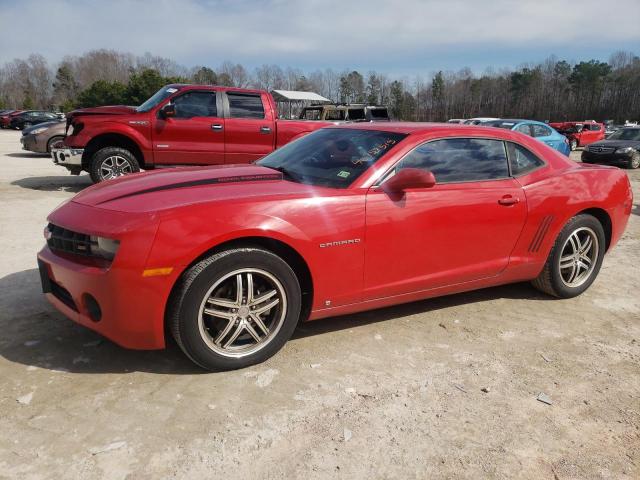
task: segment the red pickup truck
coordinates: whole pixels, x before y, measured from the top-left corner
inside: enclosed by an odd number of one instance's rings
[[[579,122],[573,121],[571,122],[562,122],[550,123],[549,125],[554,128],[568,139],[572,151],[576,150],[579,147],[583,147],[595,142],[605,139],[605,125],[594,121],[589,121]]]
[[[180,165],[204,165],[249,163],[262,157],[285,144],[312,131],[331,124],[326,122],[277,120],[276,103],[267,91],[211,86],[173,84],[162,88],[139,107],[113,106],[79,109],[67,115],[67,130],[63,146],[51,150],[53,161],[77,175],[83,170],[89,172],[93,181],[98,182],[144,169]]]

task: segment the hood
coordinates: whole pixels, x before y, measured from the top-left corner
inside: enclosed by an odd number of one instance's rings
[[[627,147],[640,147],[640,140],[619,140],[615,139],[613,140],[604,140],[592,143],[588,147],[596,147],[600,146],[605,147],[614,147],[618,148]]]
[[[37,124],[22,130],[22,136],[27,135],[38,129],[54,127],[60,127],[61,131],[64,132],[65,122],[60,120],[56,120],[58,121],[53,121],[42,123]]]
[[[129,212],[154,212],[182,206],[215,201],[240,200],[251,197],[308,194],[310,186],[283,180],[282,174],[276,170],[256,165],[243,164],[206,167],[193,167],[162,169],[128,176],[103,182],[86,189],[73,198],[73,202],[105,209]]]
[[[120,105],[118,106],[105,106],[88,108],[78,109],[71,112],[66,117],[72,117],[86,115],[114,115],[131,114],[136,113],[136,107]]]

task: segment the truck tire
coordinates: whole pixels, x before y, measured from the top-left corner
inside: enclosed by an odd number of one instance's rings
[[[88,166],[88,171],[93,182],[97,183],[140,171],[140,167],[136,158],[130,151],[120,147],[105,147],[94,153]]]

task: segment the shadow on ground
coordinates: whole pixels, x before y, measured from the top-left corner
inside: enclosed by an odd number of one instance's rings
[[[77,373],[123,373],[140,371],[161,374],[198,374],[204,372],[189,361],[168,335],[168,349],[159,351],[137,351],[124,349],[84,327],[76,324],[59,313],[47,302],[41,292],[38,269],[30,269],[0,278],[0,332],[0,355],[10,361],[39,368]],[[347,329],[352,329],[380,322],[391,321],[401,317],[442,309],[463,304],[493,300],[497,298],[544,300],[549,298],[540,294],[527,284],[514,284],[405,304],[372,311],[320,320],[303,324],[295,332],[292,340]]]
[[[17,153],[9,153],[5,154],[5,156],[17,158],[51,158],[49,154],[45,153],[27,152],[19,152]]]
[[[92,185],[91,178],[87,175],[73,176],[69,175],[65,176],[63,174],[60,176],[27,177],[11,182],[11,185],[15,185],[27,189],[45,191],[64,191],[73,193],[77,193],[87,187]]]

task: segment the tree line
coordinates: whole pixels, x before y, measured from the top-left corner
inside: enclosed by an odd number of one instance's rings
[[[620,122],[640,119],[640,58],[632,52],[614,52],[607,61],[591,60],[572,63],[552,56],[542,62],[499,71],[489,68],[479,75],[466,68],[453,72],[438,71],[428,78],[420,76],[396,78],[380,72],[338,71],[330,69],[308,71],[276,65],[265,65],[249,70],[242,65],[227,61],[216,67],[208,66],[185,67],[170,59],[149,54],[141,56],[103,49],[90,51],[80,56],[68,56],[55,66],[50,65],[42,55],[34,54],[25,59],[17,59],[0,66],[0,107],[30,109],[35,108],[67,111],[80,107],[114,104],[138,105],[165,84],[179,82],[254,88],[313,91],[336,102],[384,104],[390,107],[392,116],[398,120],[421,121],[442,121],[452,118],[468,118],[478,116],[528,118],[553,121],[594,119]]]

